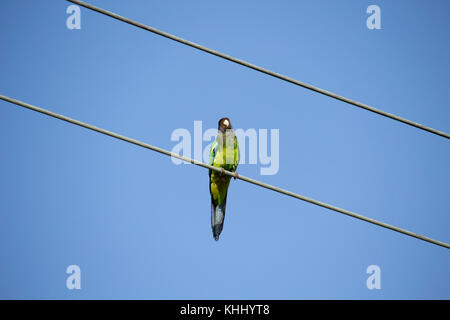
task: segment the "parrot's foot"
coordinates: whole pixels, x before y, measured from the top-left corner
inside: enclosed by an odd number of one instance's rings
[[[225,175],[225,169],[224,168],[220,168],[221,170],[221,175]]]
[[[239,174],[236,172],[234,172],[234,177],[233,177],[235,181],[238,177],[239,179]]]

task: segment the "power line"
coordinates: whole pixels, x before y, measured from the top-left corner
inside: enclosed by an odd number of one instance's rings
[[[450,139],[450,134],[434,129],[393,114],[384,111],[328,91],[280,74],[236,58],[208,48],[154,28],[135,21],[121,16],[117,14],[78,0],[66,0],[105,15],[164,37],[208,53],[230,61],[255,70],[274,77],[316,92],[369,111],[380,115],[406,124],[434,134]]]
[[[258,186],[301,200],[344,214],[348,216],[362,220],[400,233],[450,249],[450,245],[446,243],[423,236],[404,229],[399,228],[358,214],[353,212],[318,201],[268,184],[218,168],[190,158],[182,156],[154,146],[127,137],[71,118],[49,111],[15,99],[0,95],[0,99],[25,108],[71,123],[105,135],[131,143],[147,149],[191,163],[217,172],[225,174]]]

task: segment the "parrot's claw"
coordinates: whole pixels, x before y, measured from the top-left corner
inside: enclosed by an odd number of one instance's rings
[[[224,175],[225,175],[225,169],[223,168],[221,168],[221,174]]]
[[[235,181],[239,176],[240,175],[236,172],[234,172],[234,177],[233,177]]]

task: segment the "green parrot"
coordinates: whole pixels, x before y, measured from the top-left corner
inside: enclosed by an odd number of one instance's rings
[[[224,171],[225,170],[235,172],[239,162],[239,146],[229,118],[223,118],[219,120],[218,127],[218,132],[216,138],[211,147],[209,161],[209,165],[220,168]],[[223,228],[227,196],[227,193],[231,177],[222,173],[209,170],[209,185],[211,197],[211,224],[214,238],[217,242],[219,240],[219,236]],[[236,180],[237,172],[235,178]]]

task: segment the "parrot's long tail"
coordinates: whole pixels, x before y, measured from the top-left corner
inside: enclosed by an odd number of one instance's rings
[[[226,200],[226,196],[222,204],[218,205],[214,204],[214,200],[212,198],[211,205],[211,223],[214,239],[218,242],[221,231],[222,232],[224,221],[225,216]]]

